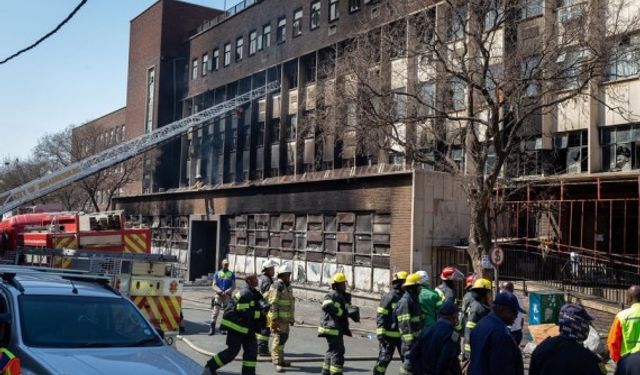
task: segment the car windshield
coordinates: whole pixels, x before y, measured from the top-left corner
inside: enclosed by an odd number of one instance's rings
[[[151,346],[159,346],[163,343],[154,330],[145,320],[140,313],[129,301],[122,298],[108,298],[73,296],[23,295],[19,299],[22,334],[25,344],[33,347],[56,348],[122,347]]]

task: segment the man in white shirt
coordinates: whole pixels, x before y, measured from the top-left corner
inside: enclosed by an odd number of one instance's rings
[[[523,336],[523,325],[526,314],[519,312],[514,322],[510,328],[511,334],[515,342],[519,346],[522,340]],[[515,295],[514,292],[514,286],[512,282],[503,282],[499,285],[502,292],[508,292]],[[517,297],[519,306],[524,311],[523,305],[520,297],[515,296]]]

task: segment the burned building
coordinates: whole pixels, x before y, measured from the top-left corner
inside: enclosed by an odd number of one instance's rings
[[[375,63],[393,91],[412,94],[415,87],[436,97],[448,97],[453,112],[463,110],[454,100],[466,101],[465,88],[456,89],[455,82],[430,81],[439,75],[424,67],[430,60],[401,52],[423,38],[412,25],[418,14],[433,23],[433,29],[443,29],[454,45],[460,36],[452,25],[468,16],[462,1],[459,8],[437,1],[395,2],[375,0],[246,0],[223,12],[173,0],[160,0],[132,21],[126,115],[128,137],[143,134],[277,80],[281,90],[252,102],[145,155],[141,178],[136,193],[117,198],[117,204],[133,218],[153,227],[155,249],[179,254],[191,279],[210,272],[223,257],[229,257],[236,271],[252,273],[266,256],[295,260],[294,278],[301,282],[324,283],[335,269],[344,269],[356,289],[377,291],[395,270],[424,268],[433,272],[435,246],[456,244],[469,233],[469,208],[459,178],[417,162],[406,150],[369,150],[360,144],[361,136],[355,132],[319,133],[318,128],[344,120],[325,116],[323,109],[338,105],[345,84],[332,65],[354,35],[398,30],[397,43],[386,58]],[[615,97],[631,111],[638,106],[638,66],[635,60],[615,59],[606,66],[613,72],[597,85],[602,95],[580,96],[534,117],[531,134],[519,144],[520,154],[504,169],[506,179],[525,179],[533,186],[552,173],[558,181],[583,180],[594,182],[615,179],[621,174],[636,176],[634,124],[606,104]],[[500,42],[494,47],[506,55],[513,35],[522,40],[542,38],[546,30],[579,19],[587,2],[527,0],[510,16],[509,28],[490,30]],[[453,163],[466,171],[468,156],[455,146],[449,155]],[[553,59],[560,64],[580,57],[580,53],[560,53]],[[633,46],[636,38],[632,34],[619,49]],[[402,100],[393,103],[397,114],[405,111]],[[512,236],[535,235],[518,227]],[[637,203],[624,206],[624,212],[637,210]],[[558,231],[576,231],[575,226],[568,228],[558,224]],[[513,204],[526,200],[512,193]],[[637,226],[637,216],[624,225]],[[521,223],[524,219],[518,217],[506,223]],[[626,241],[628,245],[638,247],[638,241]]]

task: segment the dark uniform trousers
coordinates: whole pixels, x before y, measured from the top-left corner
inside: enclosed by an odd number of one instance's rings
[[[344,336],[340,334],[335,336],[325,336],[328,344],[328,349],[325,356],[322,375],[339,375],[343,373],[344,358],[345,352],[344,340]]]
[[[227,348],[214,356],[213,359],[215,364],[213,368],[218,369],[234,360],[241,348],[243,349],[242,375],[256,375],[257,353],[257,346],[255,333],[243,334],[237,332],[233,330],[229,330],[227,336],[226,342]]]
[[[400,355],[401,351],[401,338],[383,337],[379,339],[379,354],[378,358],[377,363],[374,369],[374,375],[384,375],[386,371],[387,367],[391,361],[393,357],[394,352],[397,350]]]
[[[259,355],[264,356],[270,356],[269,345],[269,339],[271,335],[271,329],[267,326],[260,330],[260,332],[256,334],[258,350]]]

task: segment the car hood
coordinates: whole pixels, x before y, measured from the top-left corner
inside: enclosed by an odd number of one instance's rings
[[[202,367],[188,357],[169,347],[163,345],[163,347],[121,348],[77,349],[31,349],[30,353],[36,361],[51,369],[53,374],[64,375],[103,375],[124,374],[147,375],[201,375]]]

